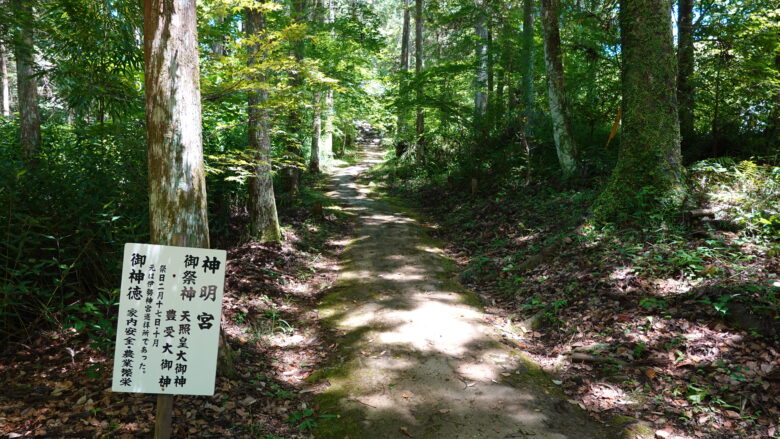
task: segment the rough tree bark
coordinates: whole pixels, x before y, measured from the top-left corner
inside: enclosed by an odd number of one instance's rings
[[[524,0],[523,7],[523,22],[522,45],[521,64],[522,70],[521,99],[523,107],[523,112],[525,116],[524,127],[524,134],[528,134],[533,114],[534,90],[534,19],[534,0]]]
[[[248,95],[248,142],[254,164],[254,172],[248,183],[248,209],[250,218],[249,227],[250,236],[261,242],[281,242],[281,234],[276,207],[271,170],[270,110],[264,106],[268,98],[268,91],[253,86]],[[245,15],[245,31],[249,40],[264,30],[265,24],[264,14],[258,10],[247,7]],[[248,47],[248,63],[251,70],[264,56],[260,51],[259,44],[253,44]],[[256,83],[264,80],[261,72],[253,71],[253,79]]]
[[[144,0],[144,44],[145,88],[148,158],[150,241],[155,244],[209,248],[209,233],[201,131],[201,109],[195,0]],[[222,375],[230,376],[235,373],[232,361],[233,354],[221,335],[218,368]]]
[[[676,98],[676,70],[671,23],[671,0],[621,0],[620,12],[622,55],[623,133],[619,158],[608,184],[596,202],[594,212],[597,219],[611,221],[636,221],[636,215],[646,215],[648,211],[679,212],[685,195],[684,179],[681,161],[679,125]]]
[[[322,109],[321,107],[322,93],[318,91],[314,93],[314,100],[312,132],[309,170],[313,173],[320,173],[320,148],[319,148],[321,133],[321,117]]]
[[[295,195],[299,193],[300,177],[300,169],[296,166],[288,166],[283,170],[285,178],[284,181],[288,193]],[[297,104],[293,104],[288,115],[291,133],[300,139],[300,135],[305,132],[302,117],[302,110]],[[306,14],[306,0],[292,0],[292,18],[294,23],[301,24],[305,22]],[[295,142],[289,146],[289,155],[291,160],[303,163],[302,152],[300,148],[301,143]],[[293,55],[298,63],[302,62],[304,55],[304,41],[298,41],[293,44]],[[298,88],[302,87],[303,81],[300,73],[294,73],[292,83],[294,87]]]
[[[320,148],[322,157],[324,157],[328,160],[333,157],[333,134],[335,110],[334,101],[334,92],[331,88],[326,91],[325,101],[325,105],[322,140]],[[335,0],[327,0],[327,23],[333,23],[335,19]],[[335,36],[332,30],[331,32],[331,37]]]
[[[10,109],[10,101],[11,99],[7,65],[7,56],[5,46],[0,42],[0,73],[2,82],[0,86],[2,90],[0,92],[0,97],[2,100],[2,116],[7,117],[11,116]]]
[[[20,143],[22,155],[27,161],[35,161],[41,141],[41,120],[38,97],[37,80],[34,74],[35,67],[34,63],[33,26],[33,2],[29,0],[14,0],[12,4],[17,28],[14,38],[14,50],[16,59],[17,77],[18,104],[20,119]]]
[[[415,74],[419,82],[423,67],[423,23],[422,25],[423,0],[415,0]],[[416,157],[418,163],[425,163],[424,115],[421,103],[423,99],[423,92],[422,87],[418,85],[416,88],[416,148]]]
[[[488,99],[488,30],[486,24],[486,15],[482,10],[483,6],[477,3],[477,17],[475,25],[476,44],[475,51],[476,62],[475,91],[474,100],[476,119],[480,121],[487,111]]]
[[[548,93],[556,150],[559,162],[564,178],[572,177],[576,172],[578,167],[577,160],[577,150],[571,130],[569,111],[566,98],[558,18],[559,10],[559,0],[542,0],[542,16],[545,62],[548,80]]]
[[[404,0],[404,5],[401,46],[399,77],[399,93],[405,93],[407,89],[406,77],[409,67],[410,17],[411,12],[409,5],[409,0]],[[406,130],[406,120],[407,114],[406,109],[406,105],[400,105],[398,109],[396,135],[396,156],[401,157],[406,151],[408,145],[405,138]]]
[[[692,80],[694,69],[693,10],[694,0],[679,0],[678,15],[678,42],[677,61],[678,65],[677,88],[677,95],[679,114],[681,141],[684,149],[691,145],[694,133],[694,88]]]

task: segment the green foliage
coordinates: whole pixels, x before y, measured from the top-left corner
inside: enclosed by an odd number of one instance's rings
[[[144,240],[148,230],[145,161],[142,136],[138,137],[139,125],[133,122],[73,126],[47,125],[44,129],[46,149],[33,169],[19,159],[18,145],[14,142],[17,125],[0,121],[0,139],[4,144],[0,149],[0,206],[0,234],[4,237],[0,260],[0,323],[0,337],[5,338],[25,335],[43,323],[62,325],[65,312],[75,311],[72,322],[79,325],[97,345],[105,347],[110,332],[107,312],[112,291],[118,284],[123,243]]]

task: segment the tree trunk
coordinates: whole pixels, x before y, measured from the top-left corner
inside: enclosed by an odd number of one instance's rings
[[[305,130],[302,119],[302,110],[297,103],[293,103],[288,116],[291,131],[294,137],[297,137],[299,141],[289,145],[289,158],[294,161],[304,163],[300,146],[303,143],[301,137]],[[296,166],[289,166],[284,170],[286,187],[288,193],[295,195],[299,192],[300,178],[300,169]],[[306,0],[292,0],[292,19],[295,24],[301,24],[305,21],[306,13]],[[298,63],[302,63],[304,56],[304,45],[303,41],[298,41],[293,44],[293,56]],[[299,89],[303,87],[303,81],[300,73],[293,73],[292,86]]]
[[[11,114],[10,109],[10,100],[11,100],[7,66],[7,59],[5,46],[0,42],[0,73],[2,81],[1,87],[2,89],[0,93],[2,101],[2,115],[9,118]]]
[[[217,57],[222,57],[226,54],[225,47],[225,37],[221,35],[218,39],[211,44],[211,50],[213,54]],[[223,24],[225,20],[225,16],[220,16],[215,18],[215,23],[218,28]]]
[[[248,210],[250,219],[249,230],[251,237],[262,242],[281,242],[281,234],[276,207],[271,170],[270,111],[265,106],[269,93],[263,89],[257,90],[253,88],[248,94],[248,142],[254,164],[254,175],[248,180]],[[245,28],[248,39],[258,38],[257,34],[263,31],[265,26],[265,15],[256,9],[246,8]],[[248,61],[250,69],[265,56],[259,50],[260,43],[250,45],[248,49],[249,55]],[[256,71],[252,79],[256,82],[262,82],[263,74]]]
[[[410,16],[409,0],[404,0],[403,26],[402,33],[399,75],[400,80],[399,87],[399,97],[405,94],[407,87],[406,77],[409,67]],[[406,129],[406,105],[399,105],[397,118],[396,143],[396,156],[400,157],[405,153],[407,146],[405,137]]]
[[[679,0],[678,15],[678,46],[677,57],[678,65],[677,88],[677,98],[679,110],[680,131],[682,139],[683,150],[691,145],[694,133],[694,88],[692,80],[694,68],[693,10],[694,0]]]
[[[596,202],[594,212],[597,219],[611,221],[625,221],[646,220],[649,212],[678,213],[685,195],[683,171],[681,160],[679,125],[676,101],[676,72],[671,23],[671,0],[621,0],[620,15],[622,47],[622,102],[623,132],[619,158],[608,184]]]
[[[310,163],[309,168],[312,173],[320,173],[320,153],[319,146],[321,134],[321,111],[322,113],[321,104],[322,96],[321,92],[315,92],[315,97],[314,108],[311,144],[310,159]]]
[[[195,0],[144,0],[144,51],[149,193],[150,241],[155,244],[209,248],[209,233],[201,131],[201,100],[199,85],[199,63]],[[236,373],[231,360],[233,356],[222,335],[218,366],[222,374],[229,376]]]
[[[564,178],[571,178],[576,172],[578,167],[577,160],[577,151],[571,130],[569,113],[565,91],[558,18],[559,8],[559,0],[542,0],[542,16],[545,62],[548,79],[548,93],[553,129],[553,133],[558,158]]]
[[[325,111],[324,125],[321,148],[320,146],[322,156],[329,160],[333,157],[333,137],[335,109],[334,106],[334,94],[333,90],[327,90],[326,94],[325,103],[326,108]]]
[[[775,91],[774,102],[774,106],[772,112],[769,129],[769,134],[768,139],[770,148],[780,148],[780,84],[777,84],[777,87]],[[778,74],[780,74],[780,53],[776,53],[774,63]]]
[[[475,96],[474,98],[476,118],[478,125],[484,116],[487,110],[488,98],[488,31],[486,25],[486,16],[482,11],[478,11],[478,15],[475,25],[476,45],[475,50],[476,64],[475,87]]]
[[[333,136],[335,111],[334,102],[334,92],[331,88],[326,91],[325,104],[325,115],[322,140],[320,148],[322,157],[329,161],[333,156]],[[327,22],[332,24],[335,20],[335,0],[327,0]],[[335,37],[335,33],[331,29],[331,37]]]
[[[494,48],[492,20],[488,22],[487,43],[487,83],[488,101],[488,105],[492,105],[492,100],[494,99],[495,87],[495,82],[494,55],[493,57]]]
[[[16,60],[17,74],[18,106],[20,117],[20,143],[22,155],[27,161],[35,161],[41,141],[41,119],[38,99],[37,80],[34,75],[33,20],[32,2],[28,0],[14,0],[13,4],[15,17],[18,27],[15,37],[14,46]]]
[[[424,115],[421,103],[423,99],[423,88],[419,85],[419,81],[423,67],[423,27],[422,22],[423,0],[415,0],[415,72],[418,82],[416,90],[416,150],[417,162],[423,164],[425,160]]]
[[[521,58],[522,70],[521,98],[525,117],[524,126],[524,134],[528,134],[533,114],[534,92],[534,22],[534,0],[524,0],[523,8],[523,15],[522,54]]]

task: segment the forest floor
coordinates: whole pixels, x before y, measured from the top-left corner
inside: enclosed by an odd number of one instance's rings
[[[736,184],[722,183],[723,175],[701,179],[709,182],[693,191],[704,207],[716,211],[715,220],[693,220],[685,226],[642,230],[596,229],[586,223],[588,208],[598,194],[598,185],[578,190],[548,181],[527,185],[520,179],[482,183],[475,195],[446,182],[410,176],[395,162],[373,170],[373,180],[384,192],[400,197],[400,203],[421,207],[432,236],[449,243],[444,252],[458,263],[461,283],[479,294],[489,321],[501,330],[505,343],[519,347],[553,376],[558,389],[597,419],[608,420],[626,416],[641,419],[652,437],[681,439],[702,438],[780,438],[780,278],[780,241],[746,229],[738,215],[755,211],[756,204],[776,202],[780,194],[770,193],[758,178],[752,189],[744,187],[750,179],[740,174]]]
[[[244,227],[245,213],[235,212],[228,238],[215,245],[228,250],[222,326],[237,357],[235,361],[237,376],[230,379],[217,375],[215,396],[176,396],[173,425],[174,438],[227,438],[280,439],[310,438],[318,417],[311,405],[311,391],[305,380],[329,354],[328,335],[317,315],[317,302],[337,276],[338,256],[351,232],[353,221],[338,208],[338,201],[324,196],[330,182],[325,176],[308,183],[296,206],[279,206],[286,223],[283,244],[236,243]],[[0,356],[0,437],[105,438],[149,438],[153,429],[155,394],[115,393],[111,391],[112,349],[104,347],[114,335],[105,333],[92,337],[68,328],[32,335],[27,342],[5,345]],[[106,306],[106,318],[110,320],[115,311],[113,306]],[[93,342],[97,339],[104,345],[101,350]]]

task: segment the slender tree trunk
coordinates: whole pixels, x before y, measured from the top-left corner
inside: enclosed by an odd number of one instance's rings
[[[494,103],[490,102],[494,99],[495,87],[495,83],[494,54],[493,56],[494,46],[492,25],[492,21],[489,21],[488,25],[487,40],[487,80],[488,102],[489,107]]]
[[[399,95],[403,96],[407,91],[407,84],[406,77],[409,67],[410,17],[411,12],[409,5],[409,0],[404,0],[403,24],[402,33],[399,75],[400,80],[399,87]],[[407,116],[406,105],[399,105],[397,118],[396,141],[396,156],[400,157],[405,153],[407,146],[405,135],[406,133],[406,118]]]
[[[321,148],[320,146],[322,157],[329,161],[333,156],[333,137],[335,112],[334,99],[334,92],[331,88],[326,91],[325,104],[325,114],[323,134]],[[335,20],[335,0],[327,0],[327,22],[332,24]],[[331,29],[331,37],[335,37],[334,33]]]
[[[302,110],[296,103],[293,104],[289,113],[289,122],[292,133],[301,140],[300,135],[305,132],[301,114]],[[300,178],[300,171],[298,167],[294,166],[288,166],[284,171],[286,178],[286,188],[289,193],[294,195],[299,192]],[[306,13],[306,0],[292,0],[292,17],[294,23],[301,24],[305,21]],[[289,151],[290,159],[294,161],[303,163],[304,161],[300,147],[301,142],[295,142],[289,146]],[[304,45],[303,41],[299,41],[293,44],[293,55],[297,62],[302,62],[304,55]],[[300,73],[294,73],[292,82],[294,87],[299,88],[304,84]]]
[[[1,87],[2,89],[0,93],[2,101],[2,115],[9,118],[11,114],[10,109],[10,102],[11,98],[8,75],[7,62],[7,56],[5,46],[0,42],[0,73],[2,81]]]
[[[309,168],[312,173],[320,173],[320,150],[319,146],[321,134],[321,114],[322,110],[321,108],[322,92],[315,92],[315,97],[314,108],[311,144],[310,159],[310,163]]]
[[[423,4],[423,0],[415,0],[415,74],[419,82],[423,67],[423,25],[422,20]],[[423,99],[423,91],[422,87],[418,85],[416,91],[416,153],[418,163],[425,163],[424,115],[421,103]]]
[[[772,113],[769,130],[769,144],[770,148],[780,148],[780,84],[778,84],[775,91],[774,102],[774,106]],[[780,53],[775,54],[775,68],[780,75]]]
[[[475,88],[475,94],[474,101],[477,124],[479,125],[487,110],[488,100],[488,40],[488,31],[486,25],[486,15],[481,11],[479,11],[475,25],[476,45],[475,49],[476,63]]]
[[[694,132],[694,111],[695,99],[692,77],[694,70],[693,12],[694,0],[679,0],[678,15],[678,45],[677,58],[678,62],[677,93],[680,127],[683,149],[687,149],[692,143]]]
[[[559,9],[559,0],[542,0],[542,19],[544,38],[545,64],[548,78],[548,93],[556,151],[564,178],[571,178],[576,172],[578,167],[577,162],[577,150],[571,130],[569,114],[565,90],[558,17]]]
[[[615,221],[635,221],[640,214],[640,220],[647,220],[647,212],[658,211],[679,213],[685,194],[683,171],[681,160],[679,125],[676,101],[676,70],[671,23],[671,0],[621,0],[620,13],[622,48],[622,107],[623,131],[619,158],[609,182],[595,204],[594,212],[597,219]]]
[[[533,114],[534,92],[534,22],[534,0],[524,0],[523,9],[522,59],[521,61],[522,69],[521,97],[523,108],[523,112],[525,116],[524,132],[527,136],[529,129]]]
[[[34,18],[32,6],[33,2],[29,0],[14,0],[12,4],[18,28],[15,36],[14,47],[16,61],[17,75],[18,105],[20,117],[20,144],[23,157],[29,161],[35,161],[41,141],[41,120],[38,96],[38,85],[34,70],[33,22]]]
[[[333,142],[334,120],[335,113],[334,100],[334,94],[333,90],[326,90],[325,105],[324,132],[322,137],[321,154],[324,157],[328,160],[332,158],[334,153],[333,150]]]
[[[253,87],[248,94],[248,142],[254,164],[254,175],[248,180],[248,210],[250,219],[249,230],[251,237],[262,242],[280,242],[282,238],[277,213],[272,178],[270,128],[271,120],[270,110],[265,107],[269,94],[266,90]],[[248,39],[259,38],[259,34],[265,29],[265,15],[256,9],[246,8],[245,28]],[[260,43],[249,45],[248,51],[249,56],[248,63],[251,70],[264,55],[260,50]],[[256,82],[262,82],[263,78],[262,72],[255,72],[252,79]]]
[[[213,54],[217,57],[221,57],[225,55],[225,46],[224,42],[226,37],[221,36],[211,44],[211,50]],[[225,20],[225,16],[220,16],[215,18],[215,20],[217,27],[221,26]]]

